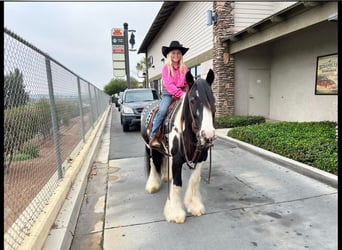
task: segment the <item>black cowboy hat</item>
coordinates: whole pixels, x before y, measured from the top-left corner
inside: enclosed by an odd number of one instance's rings
[[[184,46],[180,44],[179,41],[172,41],[169,46],[169,47],[166,46],[162,46],[162,55],[163,53],[164,57],[167,57],[167,54],[171,51],[175,49],[177,49],[181,51],[182,55],[183,55],[190,49],[188,48],[182,47]]]

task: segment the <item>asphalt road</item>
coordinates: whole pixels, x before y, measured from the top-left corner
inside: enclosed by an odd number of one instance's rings
[[[100,189],[97,200],[103,200],[103,211],[99,210],[92,215],[90,209],[96,210],[96,206],[88,206],[88,211],[82,210],[72,249],[140,249],[144,250],[157,249],[185,249],[189,250],[220,249],[242,250],[257,249],[303,249],[332,250],[337,249],[337,189],[302,175],[280,165],[253,154],[238,147],[221,138],[217,139],[212,150],[212,171],[209,185],[206,181],[208,174],[208,163],[203,169],[200,189],[207,213],[199,218],[188,215],[184,224],[169,223],[164,219],[163,210],[168,190],[167,184],[163,185],[160,191],[154,194],[149,194],[144,189],[147,177],[144,170],[144,147],[139,129],[124,133],[120,124],[118,111],[113,109],[110,131],[109,159],[108,167],[98,166],[96,177],[98,182],[89,181],[88,193],[95,189]],[[184,165],[183,170],[183,195],[191,171]],[[102,223],[100,227],[96,227],[95,223]],[[97,219],[90,219],[93,215]]]

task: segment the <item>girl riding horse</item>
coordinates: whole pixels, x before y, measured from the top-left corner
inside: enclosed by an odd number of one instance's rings
[[[186,210],[194,216],[200,216],[205,213],[205,208],[202,202],[199,188],[201,176],[201,169],[208,156],[208,151],[215,137],[215,130],[213,125],[215,112],[215,100],[211,89],[211,85],[214,80],[214,74],[212,70],[209,70],[206,79],[197,79],[196,82],[189,71],[186,75],[186,80],[190,88],[188,92],[182,97],[170,122],[170,127],[167,134],[168,152],[163,153],[150,147],[147,137],[149,138],[146,126],[150,117],[151,107],[146,107],[142,114],[141,129],[142,136],[145,141],[146,165],[149,175],[145,188],[149,193],[153,193],[159,190],[161,185],[161,179],[168,181],[172,179],[169,195],[164,208],[164,215],[167,221],[178,223],[185,223],[186,214],[181,199],[182,175],[181,177],[183,163],[186,163],[193,170],[189,180],[187,189],[184,198],[184,203]],[[156,105],[157,103],[151,104]]]

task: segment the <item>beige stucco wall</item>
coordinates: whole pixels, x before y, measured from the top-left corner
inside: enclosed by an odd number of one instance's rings
[[[248,115],[248,69],[270,69],[270,114],[268,118],[277,120],[296,121],[319,121],[324,120],[337,121],[337,95],[315,95],[315,81],[316,61],[318,56],[334,53],[337,53],[337,23],[334,23],[325,21],[300,32],[293,33],[287,37],[265,45],[255,47],[235,54],[236,70],[235,75],[236,79],[235,92],[235,112],[239,115]]]
[[[333,53],[337,53],[337,23],[326,22],[312,27],[304,31],[276,43],[273,48],[273,59],[271,65],[271,75],[272,83],[271,88],[270,111],[270,116],[277,120],[306,121],[313,121],[328,120],[337,121],[337,95],[315,95],[316,67],[317,56],[320,56]]]

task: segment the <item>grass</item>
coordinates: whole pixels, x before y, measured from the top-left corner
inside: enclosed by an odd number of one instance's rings
[[[338,143],[336,139],[336,123],[328,121],[316,122],[287,122],[265,123],[260,123],[252,125],[249,125],[250,118],[246,117],[246,125],[243,124],[235,127],[228,132],[228,136],[245,142],[286,157],[309,165],[336,175],[338,174]],[[237,119],[241,120],[241,116]]]
[[[15,161],[23,161],[33,159],[39,156],[39,150],[37,146],[33,144],[29,144],[24,146],[23,147],[18,153],[14,154],[13,159]]]

